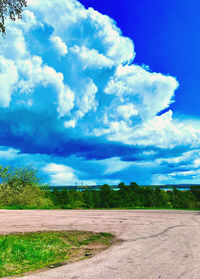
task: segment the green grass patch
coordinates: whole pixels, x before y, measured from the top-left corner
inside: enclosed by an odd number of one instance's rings
[[[4,235],[0,236],[0,277],[22,274],[29,271],[32,271],[46,267],[54,267],[71,262],[92,256],[96,254],[109,246],[113,243],[113,235],[106,233],[94,233],[90,232],[68,231],[66,232],[63,231],[59,232],[43,232],[20,234]],[[97,247],[97,243],[99,248],[94,248]],[[93,244],[94,250],[92,247]]]

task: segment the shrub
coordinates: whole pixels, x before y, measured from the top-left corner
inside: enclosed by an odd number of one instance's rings
[[[36,175],[37,171],[30,167],[14,168],[7,167],[5,168],[0,167],[0,177],[1,181],[0,188],[0,206],[5,207],[12,206],[37,208],[40,207],[45,207],[54,206],[48,195],[48,191],[39,184],[39,180]]]

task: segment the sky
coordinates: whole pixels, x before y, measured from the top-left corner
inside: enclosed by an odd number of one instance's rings
[[[197,0],[192,1],[124,0],[107,1],[91,0],[74,1],[70,0],[29,0],[28,5],[23,14],[23,19],[13,22],[6,20],[6,36],[0,39],[0,164],[4,166],[16,166],[29,165],[37,169],[42,180],[50,185],[84,185],[129,183],[133,180],[142,185],[161,184],[200,183],[200,102],[198,96],[200,88],[199,80],[200,70],[198,65],[200,44],[199,30],[200,20],[199,16],[200,4]]]

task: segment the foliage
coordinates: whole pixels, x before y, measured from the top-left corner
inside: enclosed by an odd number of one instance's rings
[[[119,184],[119,190],[117,191],[113,190],[106,184],[102,186],[99,191],[95,190],[89,190],[87,189],[81,192],[74,190],[68,190],[64,189],[59,191],[55,190],[51,193],[51,197],[56,208],[62,208],[107,208],[153,208],[196,209],[200,208],[200,188],[194,188],[190,191],[179,191],[175,187],[173,191],[165,191],[157,187],[144,187],[138,186],[135,182],[131,182],[129,186],[122,183]]]
[[[190,187],[191,192],[199,202],[200,200],[200,186],[196,186],[194,185]]]
[[[165,208],[188,209],[196,209],[200,208],[200,186],[191,186],[190,191],[181,191],[174,188],[173,191],[165,191],[157,187],[144,187],[138,186],[136,182],[131,182],[130,185],[126,185],[120,182],[118,191],[113,190],[108,184],[102,185],[99,191],[95,190],[87,189],[83,191],[78,191],[74,189],[68,190],[64,188],[58,191],[55,187],[52,191],[40,185],[40,181],[37,176],[37,171],[30,167],[13,168],[9,167],[4,168],[0,166],[0,206],[10,208],[51,208],[74,209],[85,208],[89,209],[108,208]]]
[[[8,167],[4,168],[0,166],[0,178],[1,182],[0,187],[0,206],[4,207],[9,206],[16,206],[24,208],[29,207],[37,208],[38,207],[46,207],[53,206],[53,204],[49,197],[49,192],[39,184],[39,180],[37,176],[37,171],[30,167],[22,167],[14,168]]]
[[[0,178],[2,183],[5,184],[9,185],[11,188],[19,190],[23,188],[24,186],[29,185],[35,185],[39,183],[39,180],[37,176],[37,170],[35,170],[31,167],[27,166],[28,167],[17,167],[13,168],[9,167],[2,168],[4,167],[0,166]]]
[[[0,0],[0,33],[1,31],[4,35],[6,31],[5,25],[5,21],[6,17],[8,17],[12,20],[14,21],[17,19],[21,19],[22,17],[22,12],[24,7],[27,7],[27,0]]]

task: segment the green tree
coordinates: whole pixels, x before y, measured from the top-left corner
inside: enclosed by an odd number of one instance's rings
[[[171,202],[174,208],[178,208],[182,209],[191,208],[189,209],[195,208],[196,202],[195,196],[193,195],[191,191],[181,191],[174,188],[171,195]]]
[[[19,190],[24,187],[28,185],[30,186],[33,185],[38,185],[40,180],[39,179],[37,176],[37,170],[36,170],[29,166],[19,167],[11,168],[13,167],[8,167],[2,168],[4,167],[0,166],[0,177],[1,183],[9,185],[11,188]]]
[[[122,207],[126,207],[130,206],[130,193],[128,185],[127,187],[123,182],[118,185],[118,186],[120,190],[119,191],[120,200],[119,198],[120,203],[119,206]]]
[[[99,191],[95,191],[97,190],[93,191],[92,190],[94,204],[94,208],[100,208],[101,200],[100,196]]]
[[[109,208],[112,201],[112,191],[109,185],[106,184],[102,186],[101,187],[99,192],[101,201],[100,203],[100,207],[103,208]]]
[[[86,208],[94,208],[95,206],[94,200],[93,197],[93,192],[94,191],[90,190],[86,189],[88,190],[83,191],[83,194],[84,204]]]
[[[5,20],[8,16],[12,21],[15,21],[17,19],[21,19],[22,17],[22,12],[24,7],[27,7],[27,0],[0,0],[0,33],[1,31],[4,35],[6,31],[5,24]]]
[[[130,186],[134,191],[137,191],[138,187],[139,187],[137,183],[136,182],[132,182],[131,181]]]
[[[8,206],[31,207],[48,207],[53,205],[51,201],[49,196],[49,192],[46,188],[42,188],[37,177],[37,171],[30,167],[13,168],[9,167],[4,168],[0,165],[0,182],[1,180],[0,189],[0,206]]]
[[[190,186],[190,190],[195,197],[197,201],[200,201],[200,186],[198,185],[192,185],[194,186]]]
[[[154,194],[154,190],[150,187],[145,187],[142,189],[143,191],[142,190],[143,194],[143,206],[146,207],[155,207]]]
[[[158,187],[156,187],[156,189],[154,191],[154,203],[156,207],[170,207],[169,198],[167,192],[166,192]]]

